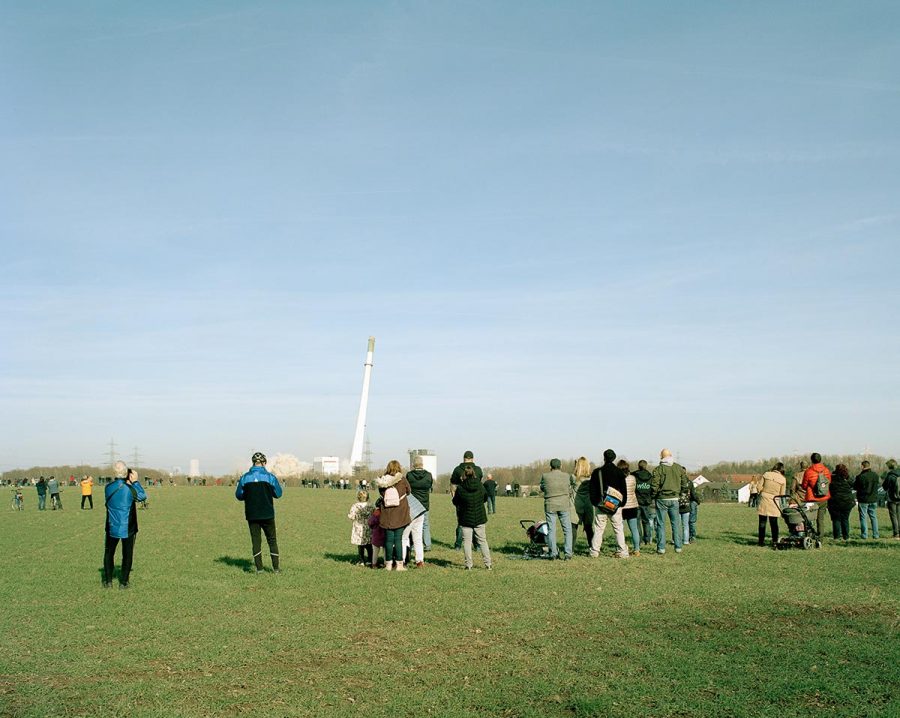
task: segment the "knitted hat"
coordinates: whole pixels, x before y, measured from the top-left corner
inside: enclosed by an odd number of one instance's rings
[[[266,464],[267,460],[265,455],[261,452],[255,452],[252,457],[251,460],[253,464]]]

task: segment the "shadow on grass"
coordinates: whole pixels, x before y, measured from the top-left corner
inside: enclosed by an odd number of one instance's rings
[[[432,539],[432,543],[434,546],[438,546],[446,548],[453,549],[455,544],[435,539]]]
[[[729,532],[722,532],[719,536],[719,540],[722,540],[740,545],[757,547],[758,543],[758,538],[753,535],[743,533]],[[769,541],[772,541],[769,536]]]
[[[331,553],[327,552],[323,554],[324,558],[341,563],[356,564],[359,562],[359,557],[357,553]]]
[[[237,568],[249,573],[253,571],[254,567],[251,559],[233,557],[231,556],[221,556],[215,559],[216,562],[232,567]]]

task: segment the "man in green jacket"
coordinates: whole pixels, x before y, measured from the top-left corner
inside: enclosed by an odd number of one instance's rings
[[[548,525],[548,542],[551,560],[559,558],[556,536],[556,521],[557,516],[562,524],[564,538],[564,551],[563,560],[571,560],[573,552],[573,541],[571,519],[569,512],[571,494],[575,487],[575,480],[572,475],[561,471],[561,461],[555,458],[550,461],[550,472],[541,474],[540,487],[544,495],[545,519]]]
[[[862,539],[868,539],[867,518],[868,517],[874,539],[879,539],[879,528],[876,513],[880,478],[876,472],[871,469],[869,460],[861,463],[862,471],[855,479],[854,486],[858,508]]]
[[[660,462],[653,472],[651,480],[651,490],[655,498],[657,518],[657,554],[664,554],[666,549],[665,519],[667,515],[672,530],[676,553],[681,553],[683,545],[683,530],[679,509],[679,497],[684,494],[688,494],[690,490],[690,483],[685,469],[674,461],[671,451],[664,449],[660,452]]]

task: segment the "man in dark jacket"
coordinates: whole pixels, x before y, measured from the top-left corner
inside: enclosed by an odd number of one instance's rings
[[[879,539],[879,528],[876,513],[878,498],[878,490],[880,482],[880,478],[876,472],[871,469],[869,461],[862,461],[862,472],[855,479],[854,486],[858,508],[862,538],[867,540],[868,536],[866,516],[868,517],[874,539]]]
[[[656,516],[651,487],[652,474],[647,470],[647,460],[640,460],[636,471],[632,472],[635,479],[635,490],[639,506],[639,513],[641,520],[641,544],[651,544],[654,539],[654,529],[656,521]]]
[[[487,514],[492,514],[496,513],[496,504],[495,504],[497,488],[497,483],[489,472],[484,482],[484,486],[486,491],[487,509]]]
[[[890,459],[886,464],[887,469],[882,478],[883,480],[882,487],[885,491],[887,496],[887,506],[892,526],[892,534],[894,539],[900,539],[900,470],[894,460]]]
[[[483,476],[483,472],[481,468],[474,464],[474,455],[472,451],[464,451],[463,462],[453,469],[450,481],[452,487],[459,487],[465,478],[474,477],[481,483]],[[462,547],[463,533],[460,525],[457,525],[456,537],[454,548],[458,550]],[[455,488],[451,488],[452,493]]]
[[[38,510],[42,511],[45,510],[46,504],[47,485],[43,476],[41,476],[36,484],[36,489],[38,497]]]
[[[616,454],[612,449],[606,449],[603,455],[604,463],[592,472],[589,482],[590,499],[595,508],[594,531],[590,548],[590,557],[598,557],[602,547],[603,535],[608,519],[611,521],[617,546],[616,558],[627,558],[629,553],[625,539],[622,508],[627,501],[626,473],[615,464]],[[605,505],[605,499],[609,496],[617,496],[618,506],[613,513],[609,513]]]
[[[458,524],[461,530],[465,564],[466,570],[471,570],[473,562],[472,558],[473,536],[477,541],[482,553],[485,568],[490,571],[492,567],[491,556],[485,532],[487,517],[484,505],[486,494],[482,481],[471,473],[466,475],[458,486],[453,496],[453,503],[456,508]]]
[[[282,488],[276,476],[265,469],[267,460],[265,455],[257,451],[252,457],[252,468],[242,476],[237,485],[235,495],[238,500],[244,502],[246,519],[250,530],[255,568],[257,574],[263,571],[261,544],[261,531],[265,534],[269,549],[274,572],[280,573],[279,551],[276,536],[275,514],[273,500],[282,497]]]
[[[133,559],[134,544],[138,530],[136,506],[134,502],[146,500],[146,494],[140,483],[134,470],[128,469],[124,462],[118,461],[115,465],[116,479],[105,486],[106,521],[103,579],[104,589],[112,586],[115,551],[120,540],[122,544],[122,563],[120,577],[120,588],[128,589]]]
[[[406,478],[411,488],[411,493],[426,509],[423,522],[423,551],[431,551],[431,540],[429,516],[430,504],[430,494],[433,487],[434,479],[431,473],[423,468],[423,459],[419,456],[415,456],[413,463],[414,469],[406,474]]]

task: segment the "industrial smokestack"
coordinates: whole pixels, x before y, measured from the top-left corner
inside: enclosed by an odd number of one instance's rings
[[[362,463],[368,398],[372,370],[375,338],[370,336],[368,342],[363,383],[355,434],[350,457],[351,470]]]

